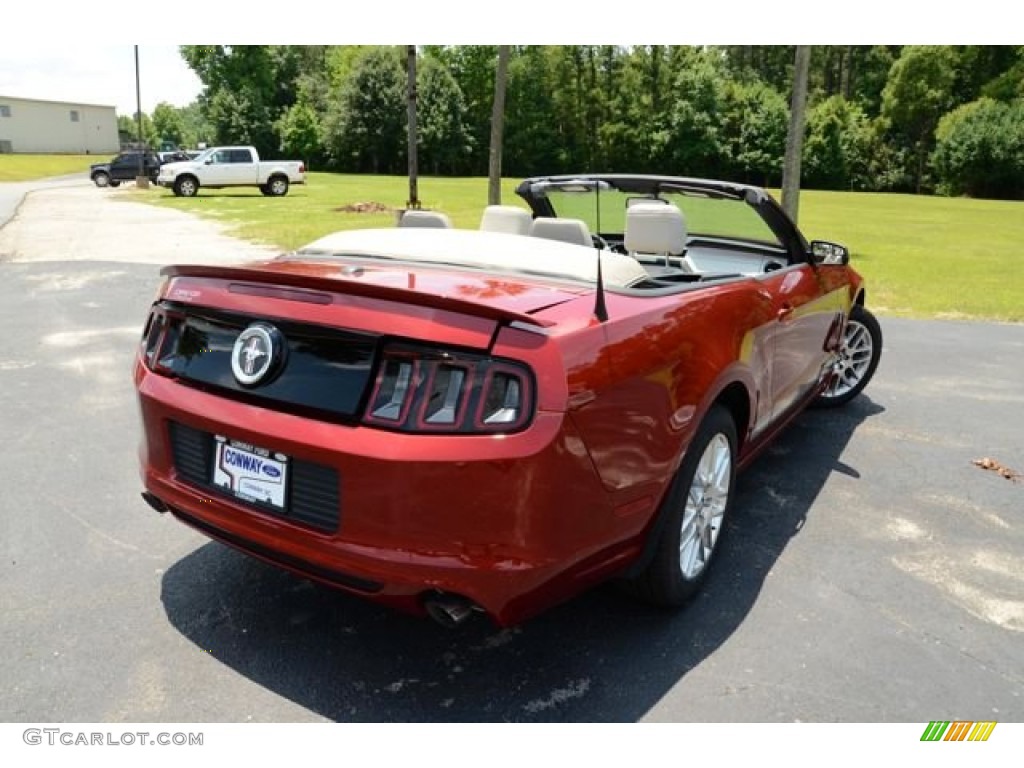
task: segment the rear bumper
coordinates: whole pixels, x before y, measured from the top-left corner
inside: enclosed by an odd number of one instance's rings
[[[501,625],[514,624],[577,592],[621,567],[637,547],[622,540],[622,525],[572,424],[562,413],[540,412],[525,432],[506,436],[435,436],[398,434],[360,426],[332,424],[252,407],[194,389],[135,366],[143,426],[140,454],[143,485],[181,520],[213,538],[300,575],[413,612],[422,612],[422,597],[437,592],[456,593],[479,605]],[[176,465],[170,432],[172,422],[209,434],[241,440],[337,472],[339,508],[336,530],[323,530],[288,520],[190,481]]]

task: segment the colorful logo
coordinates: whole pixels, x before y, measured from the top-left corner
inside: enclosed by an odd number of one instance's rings
[[[932,721],[927,726],[920,740],[925,741],[987,741],[998,722],[991,721],[983,722],[961,721]]]

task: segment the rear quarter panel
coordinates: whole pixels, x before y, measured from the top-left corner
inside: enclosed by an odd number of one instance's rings
[[[772,304],[750,279],[720,286],[703,287],[666,297],[607,296],[610,321],[582,328],[562,339],[569,383],[568,408],[619,518],[622,536],[639,532],[650,519],[677,468],[700,421],[717,396],[732,383],[741,383],[749,395],[751,419],[745,429],[741,427],[741,440],[759,418],[758,406],[770,385]]]

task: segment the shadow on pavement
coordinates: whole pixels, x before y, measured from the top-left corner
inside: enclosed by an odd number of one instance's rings
[[[169,620],[185,637],[246,678],[326,718],[339,721],[425,722],[442,721],[637,721],[740,626],[757,600],[766,576],[813,510],[814,502],[833,471],[859,478],[858,469],[842,463],[842,453],[859,424],[885,410],[863,395],[841,410],[804,413],[740,479],[738,499],[718,559],[701,593],[683,611],[671,613],[637,603],[608,586],[596,589],[519,627],[500,631],[479,617],[456,632],[317,586],[211,541],[181,560],[163,574],[162,599]],[[696,701],[693,720],[702,719]]]
[[[200,187],[199,192],[192,198],[180,198],[184,200],[207,198],[252,198],[261,199],[265,197],[255,184],[251,186],[245,186],[221,188],[212,188]],[[290,186],[285,197],[297,195],[301,196],[306,193],[302,185],[295,184]],[[161,193],[168,197],[176,197],[170,187],[164,187],[154,184],[149,188]],[[271,196],[267,198],[273,200],[275,197]]]

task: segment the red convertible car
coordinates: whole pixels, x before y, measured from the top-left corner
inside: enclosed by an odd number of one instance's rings
[[[879,324],[864,307],[865,290],[841,245],[807,241],[767,193],[759,188],[717,181],[649,176],[584,175],[527,179],[516,190],[531,209],[499,205],[485,210],[479,229],[454,229],[444,214],[410,210],[395,228],[338,232],[279,258],[232,267],[171,266],[146,321],[133,372],[144,426],[140,457],[145,501],[215,539],[305,577],[455,625],[481,610],[502,626],[517,623],[603,580],[623,578],[642,599],[679,606],[697,590],[708,572],[735,494],[736,475],[805,405],[841,405],[859,394],[876,370],[882,345]]]

